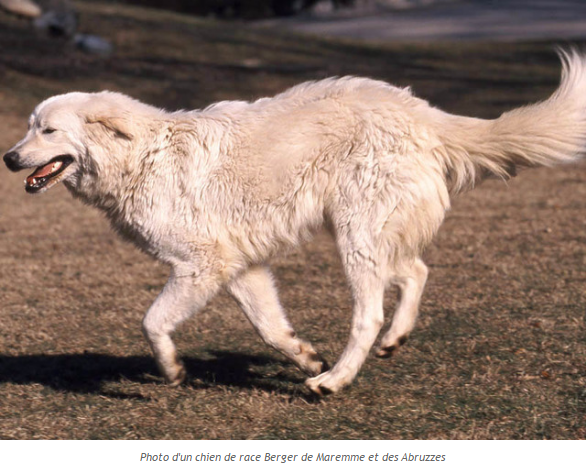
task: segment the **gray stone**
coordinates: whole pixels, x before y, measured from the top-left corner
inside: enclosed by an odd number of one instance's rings
[[[35,27],[40,30],[53,37],[72,38],[75,34],[78,24],[77,15],[74,9],[65,5],[60,6],[47,11],[34,21]]]
[[[111,55],[113,51],[113,47],[111,43],[107,40],[98,36],[93,35],[81,34],[76,34],[74,38],[74,43],[76,47],[83,51],[88,53],[106,56]]]

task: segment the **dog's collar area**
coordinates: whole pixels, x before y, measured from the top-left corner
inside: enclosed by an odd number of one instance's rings
[[[73,158],[68,155],[61,155],[52,159],[46,164],[37,168],[33,173],[26,178],[25,183],[25,190],[30,193],[35,193],[45,187],[50,181],[61,173],[73,162]]]

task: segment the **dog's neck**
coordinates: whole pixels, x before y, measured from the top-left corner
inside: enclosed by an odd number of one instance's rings
[[[183,205],[182,215],[196,218],[198,187],[203,187],[213,168],[218,162],[219,155],[227,150],[222,145],[223,129],[208,122],[199,122],[196,115],[185,113],[179,119],[162,121],[148,129],[141,129],[141,134],[129,140],[118,138],[110,139],[110,146],[94,145],[88,148],[88,161],[77,178],[66,184],[70,192],[85,203],[104,211],[114,227],[125,237],[135,242],[146,251],[158,257],[156,242],[165,232],[174,229],[172,216],[177,205]],[[167,212],[168,216],[155,223],[153,217]],[[205,147],[197,143],[206,140]],[[205,132],[207,139],[200,137]]]

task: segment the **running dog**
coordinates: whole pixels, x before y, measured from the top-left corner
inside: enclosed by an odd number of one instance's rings
[[[581,158],[586,142],[586,57],[573,50],[560,53],[563,65],[561,85],[548,100],[508,112],[491,121],[448,114],[413,96],[409,89],[400,89],[380,81],[351,77],[300,84],[274,97],[250,102],[220,102],[203,110],[167,112],[114,92],[64,94],[45,100],[32,112],[26,136],[3,157],[10,171],[36,168],[24,181],[27,193],[41,193],[62,182],[76,198],[105,212],[117,232],[172,268],[169,280],[143,319],[143,331],[167,383],[178,386],[185,378],[185,370],[170,335],[178,325],[206,305],[223,286],[233,296],[263,340],[311,376],[305,383],[317,394],[336,392],[351,382],[363,364],[383,325],[383,292],[389,284],[397,285],[402,293],[389,330],[382,337],[377,355],[385,358],[404,343],[413,328],[428,272],[419,255],[441,225],[452,195],[464,191],[491,174],[507,180],[520,167],[548,166]],[[279,301],[267,261],[278,251],[306,241],[324,224],[334,236],[353,298],[353,315],[349,342],[331,370],[310,343],[297,337]]]

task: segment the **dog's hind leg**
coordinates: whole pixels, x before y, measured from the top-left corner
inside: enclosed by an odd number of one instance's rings
[[[164,288],[147,312],[142,323],[144,334],[152,350],[159,368],[168,383],[173,386],[181,384],[186,375],[184,365],[178,357],[175,346],[171,338],[171,334],[180,323],[205,306],[209,299],[215,295],[221,285],[209,277],[188,275],[184,276],[172,274]]]
[[[278,298],[272,276],[266,267],[255,266],[249,269],[231,281],[227,286],[227,290],[236,300],[253,326],[265,342],[290,359],[302,370],[310,375],[317,375],[327,369],[327,364],[315,351],[310,343],[299,339],[288,320]]]
[[[369,227],[365,226],[367,228],[344,234],[337,232],[337,239],[338,247],[352,293],[353,301],[353,316],[349,341],[339,360],[332,369],[306,381],[306,385],[314,392],[321,395],[337,391],[352,381],[361,367],[374,343],[383,323],[384,275],[381,266],[377,260],[376,249],[368,231]]]
[[[383,358],[390,357],[407,339],[414,326],[418,313],[419,305],[429,271],[421,259],[417,258],[412,264],[407,267],[403,266],[400,271],[391,275],[390,282],[397,285],[400,290],[400,300],[393,317],[392,323],[390,329],[386,332],[381,341],[381,344],[375,355]]]

